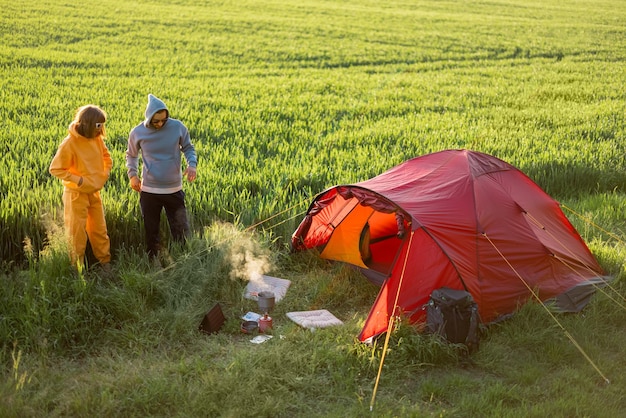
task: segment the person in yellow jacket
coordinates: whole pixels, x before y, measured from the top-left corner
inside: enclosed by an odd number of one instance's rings
[[[112,159],[104,142],[105,132],[106,113],[97,106],[91,104],[80,107],[68,129],[69,133],[60,144],[48,171],[63,182],[64,225],[70,246],[70,258],[73,266],[83,267],[87,241],[89,239],[93,252],[105,271],[110,271],[110,244],[100,192],[109,177],[112,166]]]

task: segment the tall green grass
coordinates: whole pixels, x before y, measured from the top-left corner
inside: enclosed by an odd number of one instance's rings
[[[293,206],[280,220],[297,215],[313,195],[332,185],[367,179],[411,157],[447,148],[470,148],[496,155],[521,168],[550,193],[560,198],[595,192],[620,191],[624,182],[623,17],[619,2],[563,3],[523,2],[415,3],[244,1],[236,4],[211,2],[189,4],[161,2],[138,5],[110,0],[82,9],[59,2],[3,2],[0,103],[3,118],[0,187],[1,256],[5,263],[23,262],[23,240],[28,237],[37,250],[45,246],[46,220],[59,220],[61,186],[46,169],[78,105],[94,102],[109,112],[108,135],[115,166],[103,195],[114,246],[138,246],[141,242],[137,196],[128,188],[124,165],[125,142],[130,129],[142,119],[149,91],[166,100],[173,115],[188,124],[199,154],[199,181],[187,189],[196,231],[216,219],[252,224]],[[286,237],[298,222],[286,221],[276,235]]]
[[[626,160],[625,109],[626,10],[620,1],[373,1],[159,1],[137,3],[106,0],[84,6],[55,0],[11,2],[0,0],[0,279],[0,354],[3,382],[0,386],[0,415],[5,416],[409,416],[619,416],[626,407],[623,395],[624,302],[617,294],[600,294],[582,314],[558,318],[612,383],[608,385],[538,305],[528,304],[511,320],[489,328],[477,353],[466,363],[456,350],[401,324],[390,340],[373,414],[368,411],[383,347],[364,347],[355,340],[378,290],[348,267],[327,264],[312,254],[288,254],[287,243],[313,196],[331,185],[366,180],[411,157],[450,148],[468,148],[492,154],[517,166],[567,207],[566,213],[623,294]],[[129,188],[124,166],[127,133],[142,120],[148,92],[166,101],[173,116],[187,123],[199,155],[198,182],[185,185],[194,235],[187,248],[170,248],[175,264],[155,270],[144,257],[138,196]],[[103,196],[114,255],[114,279],[109,282],[90,269],[77,274],[69,268],[61,231],[61,185],[46,169],[78,106],[95,102],[107,111],[108,144],[115,164]],[[292,280],[288,295],[276,308],[273,339],[257,346],[239,332],[239,317],[256,306],[243,297],[245,262],[263,260],[268,274]],[[344,321],[344,326],[310,333],[285,319],[288,311],[326,308]],[[220,334],[204,337],[196,329],[203,314],[219,302],[228,319]]]

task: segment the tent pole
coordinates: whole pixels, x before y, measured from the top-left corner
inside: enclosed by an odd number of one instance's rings
[[[414,233],[413,229],[412,231],[406,248],[406,252],[402,270],[393,306],[392,313],[389,319],[386,335],[378,371],[370,404],[370,412],[372,412],[383,366],[391,334],[396,316],[396,309],[398,305],[399,294],[401,289],[409,254]]]

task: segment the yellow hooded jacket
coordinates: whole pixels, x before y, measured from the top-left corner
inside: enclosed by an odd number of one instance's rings
[[[73,123],[68,130],[69,134],[61,143],[51,163],[49,170],[50,174],[60,179],[65,187],[83,193],[93,193],[101,190],[109,176],[112,166],[112,159],[101,135],[91,138],[86,138],[77,132]],[[82,184],[78,186],[81,176],[83,180]]]

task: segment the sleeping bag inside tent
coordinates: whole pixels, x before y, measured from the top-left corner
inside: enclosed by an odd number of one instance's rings
[[[371,179],[354,184],[333,186],[316,196],[292,237],[292,250],[318,249],[322,258],[348,263],[360,269],[368,279],[381,287],[359,337],[360,341],[369,341],[387,330],[389,318],[393,315],[405,315],[413,324],[425,320],[425,306],[433,290],[443,287],[469,291],[477,304],[482,322],[489,323],[511,314],[535,294],[540,300],[553,302],[556,309],[565,312],[578,312],[588,303],[595,289],[608,279],[574,227],[560,209],[560,205],[520,170],[493,156],[469,150],[446,150],[411,159]]]

